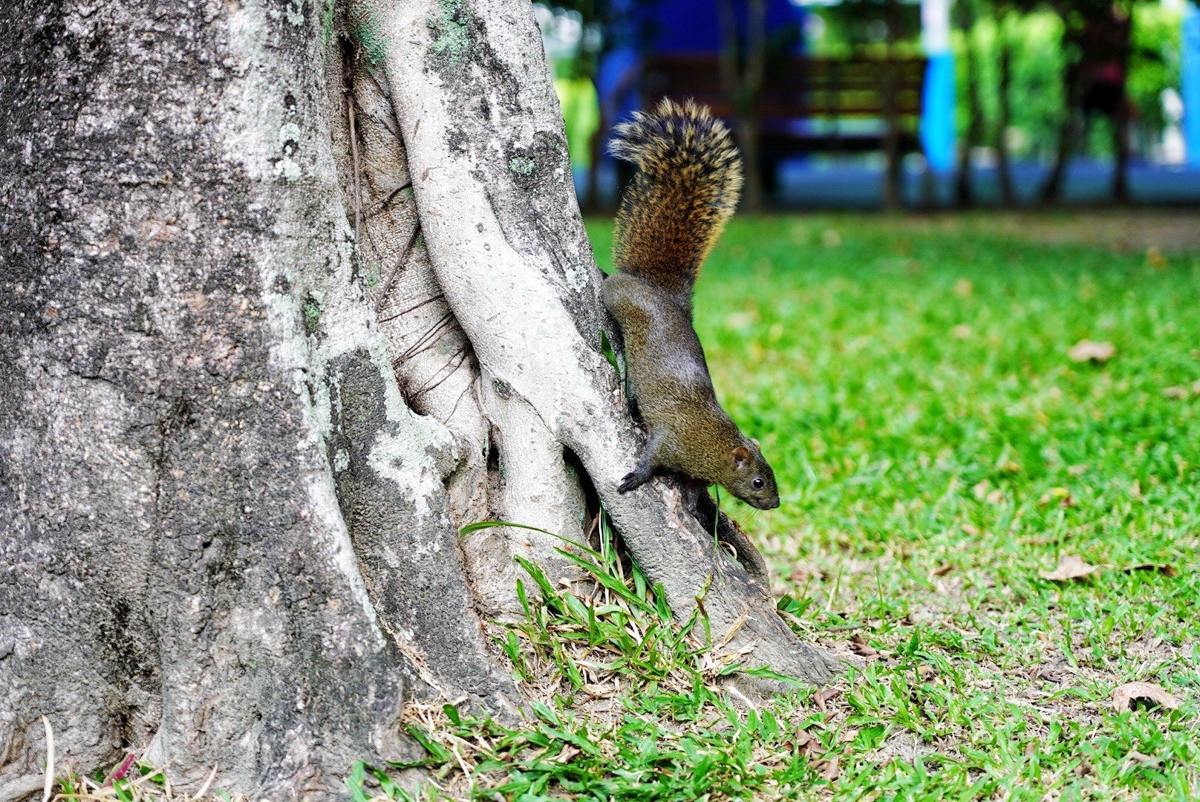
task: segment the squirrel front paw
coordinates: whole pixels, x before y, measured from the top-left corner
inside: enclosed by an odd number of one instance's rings
[[[644,474],[638,471],[627,473],[618,488],[618,492],[624,493],[637,488],[646,483],[650,477],[649,473]]]

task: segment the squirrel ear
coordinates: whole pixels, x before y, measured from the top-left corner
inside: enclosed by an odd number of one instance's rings
[[[751,453],[745,446],[739,446],[731,452],[732,462],[736,470],[741,470],[751,463],[752,457]]]

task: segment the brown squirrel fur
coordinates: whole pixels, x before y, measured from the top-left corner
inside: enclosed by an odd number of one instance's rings
[[[719,484],[744,501],[763,510],[780,505],[774,475],[754,440],[744,437],[717,401],[701,345],[692,325],[692,290],[702,263],[736,207],[742,183],[742,160],[726,126],[692,101],[679,105],[665,99],[653,113],[636,113],[631,122],[617,126],[609,152],[639,168],[623,197],[616,221],[614,256],[618,272],[605,279],[602,289],[604,303],[617,322],[623,336],[630,392],[651,434],[634,471],[625,476],[619,490],[624,493],[646,483],[657,469],[673,470],[708,484]]]

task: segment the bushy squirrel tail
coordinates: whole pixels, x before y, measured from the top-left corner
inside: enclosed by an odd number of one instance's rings
[[[625,191],[616,220],[613,257],[619,271],[638,276],[690,303],[691,291],[702,264],[737,205],[743,180],[742,160],[728,128],[705,107],[690,100],[680,105],[664,98],[654,112],[636,112],[631,121],[617,126],[609,150],[614,157],[634,164],[639,170]]]

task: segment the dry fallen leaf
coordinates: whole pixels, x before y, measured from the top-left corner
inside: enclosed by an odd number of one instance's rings
[[[836,781],[840,776],[840,769],[838,764],[838,760],[836,755],[829,757],[821,771],[822,777],[831,782]]]
[[[947,562],[944,563],[932,571],[932,575],[936,577],[944,576],[953,570],[954,566]]]
[[[1039,577],[1051,581],[1062,582],[1076,579],[1080,579],[1100,570],[1097,566],[1090,565],[1076,555],[1066,555],[1061,557],[1057,566],[1053,571],[1039,571]]]
[[[1114,345],[1110,343],[1090,341],[1085,339],[1080,341],[1071,348],[1068,354],[1071,360],[1077,362],[1090,362],[1102,363],[1106,362],[1114,356],[1116,350]]]
[[[969,523],[964,523],[961,528],[964,533],[973,536],[977,536],[982,532],[979,528]]]
[[[932,666],[927,664],[923,664],[917,667],[917,671],[918,675],[922,681],[928,681],[937,676],[937,670]]]
[[[1156,765],[1162,763],[1162,759],[1141,753],[1136,750],[1132,750],[1127,756],[1128,760],[1132,763],[1136,763],[1144,765]]]
[[[559,754],[553,758],[551,758],[551,761],[565,764],[579,754],[581,750],[568,744],[563,747],[563,748]]]
[[[811,579],[813,575],[808,569],[801,567],[797,567],[791,571],[791,572],[788,576],[789,581],[799,584],[803,584]]]
[[[1163,564],[1145,563],[1131,566],[1123,570],[1125,573],[1129,573],[1141,571],[1153,572],[1157,572],[1169,578],[1178,576],[1179,571],[1172,566]]]
[[[815,737],[811,736],[807,731],[801,729],[797,731],[796,738],[796,742],[799,754],[808,757],[816,755],[823,754],[826,750]]]
[[[841,689],[829,688],[816,693],[813,698],[819,709],[823,712],[827,712],[827,703],[842,694]]]
[[[1145,702],[1153,706],[1158,706],[1168,709],[1176,709],[1181,705],[1179,700],[1156,683],[1142,682],[1128,682],[1116,688],[1111,692],[1114,708],[1119,712],[1133,707],[1136,702]]]
[[[1037,679],[1058,684],[1064,680],[1065,673],[1062,669],[1051,667],[1041,667],[1036,671],[1035,676]]]
[[[870,657],[878,655],[878,652],[870,646],[866,639],[860,634],[855,634],[851,639],[850,647],[853,652],[865,657]]]
[[[1056,487],[1050,490],[1047,494],[1043,495],[1039,501],[1039,506],[1045,506],[1053,502],[1058,502],[1059,506],[1066,508],[1075,506],[1075,501],[1066,488]]]
[[[1163,395],[1167,398],[1177,400],[1187,399],[1190,394],[1189,388],[1182,386],[1173,386],[1163,389]]]

